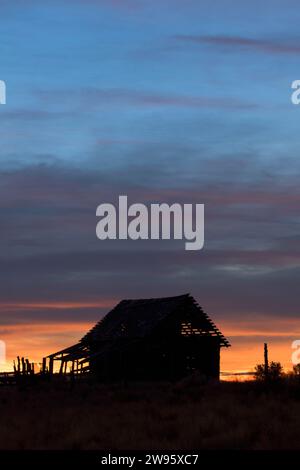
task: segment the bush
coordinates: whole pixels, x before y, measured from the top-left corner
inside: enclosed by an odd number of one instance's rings
[[[293,366],[293,374],[298,377],[300,377],[300,363],[299,363]]]
[[[255,376],[257,380],[266,380],[275,381],[280,379],[283,375],[283,368],[280,362],[276,362],[272,361],[270,364],[266,374],[265,365],[263,364],[258,364],[255,368]]]

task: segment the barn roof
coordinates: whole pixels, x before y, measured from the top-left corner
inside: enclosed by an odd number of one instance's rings
[[[113,339],[121,337],[134,338],[142,338],[150,334],[159,325],[162,320],[184,308],[184,311],[196,313],[201,323],[201,329],[205,335],[216,336],[219,338],[221,346],[230,346],[229,342],[222,334],[215,325],[190,294],[185,294],[179,296],[171,297],[146,299],[122,300],[81,339],[81,343],[86,344],[107,339]]]

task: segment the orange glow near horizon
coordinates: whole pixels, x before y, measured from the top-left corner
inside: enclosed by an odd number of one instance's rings
[[[229,349],[223,348],[221,352],[221,371],[238,372],[253,371],[256,364],[264,362],[264,342],[268,343],[269,355],[269,361],[281,362],[285,371],[291,370],[293,366],[291,358],[293,352],[292,345],[293,340],[300,339],[300,321],[295,318],[271,318],[260,315],[254,316],[249,314],[249,319],[245,316],[237,321],[223,320],[221,329],[230,341],[232,346]]]
[[[292,370],[291,356],[293,351],[291,347],[292,340],[300,339],[300,321],[294,318],[275,318],[249,315],[248,319],[244,317],[237,322],[233,320],[224,320],[215,322],[224,334],[230,340],[232,347],[221,349],[221,370],[227,373],[253,371],[256,364],[263,362],[263,345],[266,341],[269,346],[269,359],[281,362],[285,370]],[[82,321],[53,323],[49,320],[33,324],[27,323],[25,318],[22,324],[1,326],[0,339],[6,343],[7,352],[6,363],[0,365],[0,371],[13,369],[13,361],[17,355],[27,357],[32,362],[39,364],[44,356],[76,343],[95,323]],[[33,303],[8,303],[0,305],[0,309],[20,310],[49,308],[54,310],[67,309],[71,310],[91,307],[106,308],[110,309],[118,302],[110,299],[96,302],[65,302],[45,303],[41,302]]]

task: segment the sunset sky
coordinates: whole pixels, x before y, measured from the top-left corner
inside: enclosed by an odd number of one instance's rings
[[[299,294],[300,266],[300,107],[291,103],[291,83],[300,77],[300,8],[297,0],[242,2],[238,0],[151,0],[0,0],[0,77],[7,85],[7,104],[0,107],[0,224],[0,340],[7,342],[7,361],[0,369],[8,369],[17,353],[37,362],[45,355],[72,344],[121,299],[179,295],[190,291],[233,345],[222,353],[222,371],[248,371],[263,358],[263,342],[269,342],[270,359],[281,361],[287,369],[291,368],[291,341],[300,339]],[[202,251],[185,251],[183,241],[101,241],[96,238],[96,208],[100,203],[116,202],[121,194],[128,195],[129,203],[205,203],[205,245]]]

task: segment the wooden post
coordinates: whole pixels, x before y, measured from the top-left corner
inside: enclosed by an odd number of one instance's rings
[[[46,358],[43,358],[42,365],[42,374],[45,374],[46,372]]]
[[[17,360],[18,364],[17,368],[17,372],[20,373],[21,369],[21,365],[20,358],[21,357],[17,356]]]
[[[49,366],[49,375],[52,376],[53,372],[53,364],[54,360],[53,362],[53,357],[50,357]]]
[[[268,347],[267,343],[264,343],[264,366],[265,378],[269,377],[268,376],[269,371],[268,354]]]
[[[71,383],[73,383],[75,379],[75,362],[73,358],[71,365],[70,375],[71,379]]]
[[[24,357],[21,358],[22,368],[22,374],[25,375],[26,369],[25,361]]]

